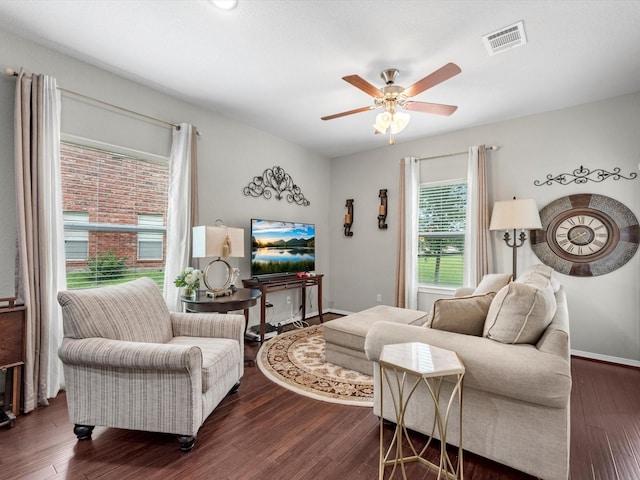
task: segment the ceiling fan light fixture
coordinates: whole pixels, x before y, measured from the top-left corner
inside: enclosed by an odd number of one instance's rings
[[[395,112],[390,126],[392,135],[393,134],[401,133],[408,124],[410,120],[410,115],[406,113],[402,112]]]
[[[225,10],[233,10],[237,5],[237,0],[210,0],[211,3],[216,7]]]
[[[379,113],[376,117],[376,121],[373,126],[376,131],[380,133],[384,134],[392,123],[393,119],[393,115],[387,111]]]

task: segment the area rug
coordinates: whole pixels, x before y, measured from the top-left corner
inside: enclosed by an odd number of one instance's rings
[[[369,407],[373,406],[373,377],[358,372],[340,367],[325,361],[325,344],[322,332],[322,324],[280,334],[263,344],[257,355],[257,364],[264,375],[272,381],[299,394],[320,400],[336,403]]]

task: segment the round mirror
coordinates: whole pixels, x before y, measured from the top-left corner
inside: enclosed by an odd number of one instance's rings
[[[231,284],[232,271],[228,262],[220,258],[214,260],[208,265],[203,273],[203,280],[208,290],[214,293],[226,290]]]

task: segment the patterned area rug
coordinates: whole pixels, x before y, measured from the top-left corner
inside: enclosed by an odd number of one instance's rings
[[[316,399],[335,403],[371,407],[373,403],[373,377],[325,362],[325,344],[322,332],[322,324],[280,334],[262,345],[257,356],[257,364],[266,377],[278,384],[297,393]]]

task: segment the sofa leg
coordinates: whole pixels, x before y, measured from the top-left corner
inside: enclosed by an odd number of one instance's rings
[[[196,437],[192,435],[180,435],[179,434],[178,439],[180,446],[180,450],[186,452],[190,451],[193,447],[194,446]]]
[[[234,394],[238,392],[240,385],[240,380],[238,380],[234,386],[233,386],[229,392],[229,394]]]
[[[95,427],[93,426],[82,425],[76,424],[73,431],[74,431],[75,436],[76,434],[78,440],[90,440],[92,435],[92,432]]]

